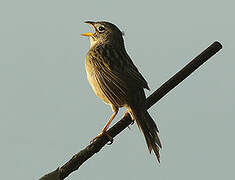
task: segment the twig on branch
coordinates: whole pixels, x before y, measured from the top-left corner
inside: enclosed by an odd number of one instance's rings
[[[220,43],[216,41],[195,58],[188,64],[182,69],[172,77],[153,93],[147,98],[146,103],[146,108],[148,109],[157,102],[171,90],[175,87],[186,78],[199,67],[211,57],[217,53],[222,47]],[[58,175],[57,179],[49,179],[52,180],[61,180],[65,179],[68,175],[79,168],[82,164],[96,153],[100,151],[103,146],[109,142],[109,138],[107,136],[103,136],[99,138],[96,141],[89,145],[87,147],[76,154],[65,164],[61,167],[62,168],[57,169]],[[124,117],[106,132],[113,138],[127,127],[132,123],[132,121],[129,115],[128,115]],[[42,178],[41,178],[41,180],[47,180]],[[47,176],[51,174],[49,172],[49,174]]]

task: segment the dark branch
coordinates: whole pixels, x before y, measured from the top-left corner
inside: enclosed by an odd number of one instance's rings
[[[211,57],[217,53],[221,48],[222,50],[222,45],[217,41],[216,41],[212,44],[200,54],[196,57],[189,63],[172,77],[159,88],[147,98],[146,105],[147,109],[148,109],[157,102],[170,91],[186,78],[193,72],[209,59]]]
[[[175,87],[186,78],[199,67],[222,48],[222,45],[218,42],[216,41],[205,50],[199,55],[195,58],[181,70],[172,77],[159,88],[151,95],[147,98],[146,103],[146,108],[148,109],[157,102],[171,90]],[[109,142],[109,141],[108,137],[104,136],[101,137],[97,139],[97,140],[75,155],[64,165],[60,168],[59,169],[59,179],[62,180],[66,178],[69,174],[76,170],[87,160],[96,153],[100,151],[103,146]],[[127,115],[118,122],[111,128],[106,132],[113,138],[127,127],[132,123],[132,121],[129,115]]]

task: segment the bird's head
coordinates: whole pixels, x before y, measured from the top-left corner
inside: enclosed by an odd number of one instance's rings
[[[120,46],[125,44],[123,42],[123,36],[122,38],[123,33],[121,32],[117,26],[111,23],[102,21],[98,22],[86,21],[84,22],[90,25],[94,28],[94,33],[92,33],[90,32],[81,34],[81,35],[90,37],[90,39],[91,47],[95,45],[96,44],[108,43],[112,43],[120,45]]]

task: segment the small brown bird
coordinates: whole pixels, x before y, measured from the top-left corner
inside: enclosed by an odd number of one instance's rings
[[[145,108],[146,97],[144,92],[144,88],[149,90],[148,84],[131,60],[126,51],[124,46],[123,33],[114,24],[107,22],[96,22],[88,21],[84,22],[94,27],[95,32],[90,34],[90,32],[82,34],[84,36],[88,36],[90,39],[90,48],[86,55],[86,59],[85,64],[88,80],[95,94],[103,101],[111,106],[113,113],[109,120],[98,137],[105,134],[110,124],[117,114],[120,107],[125,107],[130,114],[132,119],[136,121],[138,126],[143,133],[146,140],[149,151],[154,151],[159,162],[160,162],[159,148],[161,148],[161,143],[158,134],[158,129],[155,123]]]

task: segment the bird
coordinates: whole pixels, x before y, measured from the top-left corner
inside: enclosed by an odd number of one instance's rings
[[[159,151],[162,147],[161,142],[158,135],[159,131],[157,126],[145,107],[146,96],[144,90],[145,89],[150,90],[147,82],[132,61],[127,52],[124,44],[123,33],[117,26],[112,23],[104,21],[84,21],[93,27],[94,31],[81,34],[83,36],[89,37],[90,41],[90,47],[85,58],[85,67],[88,81],[96,95],[105,103],[111,106],[113,113],[99,135],[95,139],[105,134],[110,124],[118,113],[119,108],[123,107],[126,108],[126,113],[130,114],[132,120],[136,122],[139,128],[142,132],[145,138],[149,152],[154,151],[154,152],[159,163],[160,161],[160,155]]]

